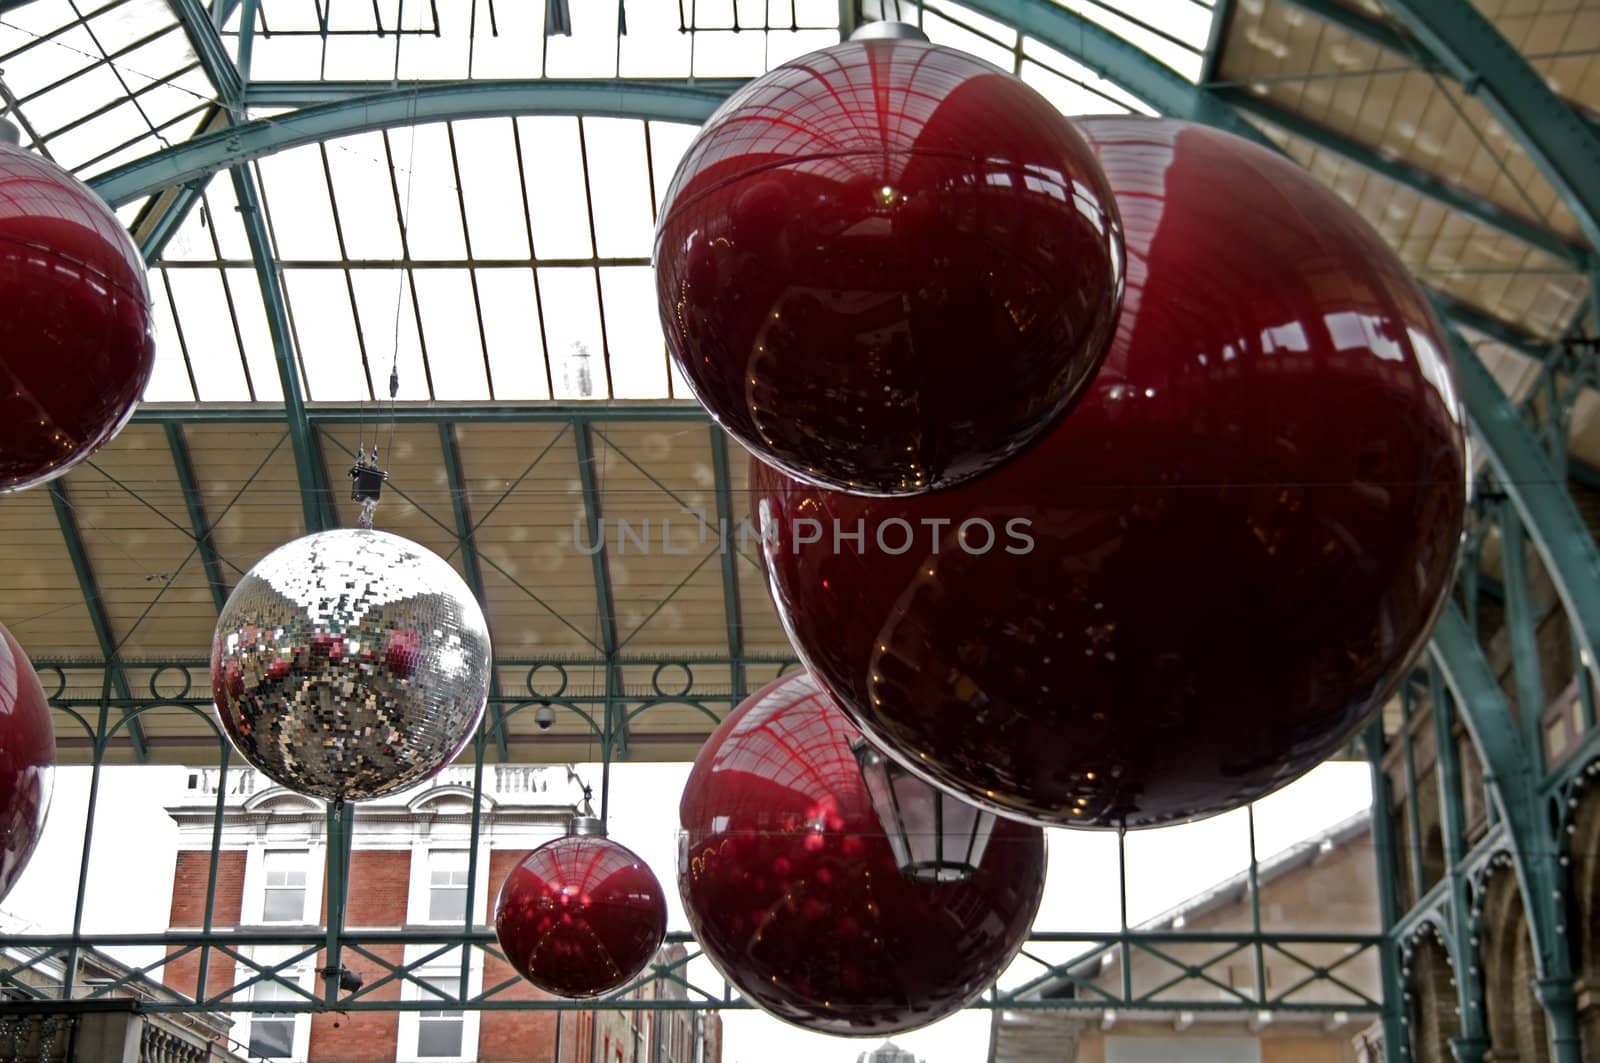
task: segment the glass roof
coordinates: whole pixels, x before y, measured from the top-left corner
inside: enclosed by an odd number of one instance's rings
[[[270,154],[250,164],[264,206],[304,389],[312,402],[383,401],[421,401],[669,399],[688,395],[663,349],[649,263],[655,211],[694,128],[669,122],[558,115],[461,120],[354,134]],[[264,0],[247,35],[240,0],[0,0],[0,110],[22,127],[23,141],[88,179],[231,122],[266,119],[315,100],[399,91],[421,82],[562,79],[745,79],[839,39],[841,9],[917,23],[932,38],[1014,71],[1068,114],[1153,111],[1148,105],[1056,49],[951,0],[681,0],[424,2],[420,0]],[[211,178],[152,260],[150,279],[157,311],[158,365],[145,398],[159,402],[281,402],[282,393],[266,310],[231,180]],[[1424,280],[1542,338],[1561,334],[1587,294],[1581,275],[1500,232],[1478,240],[1485,247],[1507,243],[1506,265],[1408,254]],[[1058,5],[1118,35],[1192,82],[1217,75],[1208,45],[1248,56],[1282,47],[1253,28],[1266,0],[1246,0],[1243,27],[1217,27],[1210,0],[1054,0]],[[1400,245],[1434,247],[1450,215],[1457,229],[1477,225],[1402,187],[1371,177],[1361,186],[1329,181]],[[206,71],[233,62],[247,88],[231,114]],[[147,227],[175,198],[172,192],[118,208],[125,224]],[[1343,80],[1316,72],[1306,86],[1337,101]],[[198,37],[178,14],[215,24]],[[1309,18],[1297,9],[1279,20],[1292,29]],[[207,35],[218,45],[203,58],[194,45]]]
[[[667,122],[556,116],[478,119],[362,133],[282,151],[252,163],[275,251],[307,399],[320,402],[386,400],[394,374],[398,401],[661,399],[688,395],[666,355],[656,313],[649,260],[656,210],[695,128]],[[838,0],[701,0],[543,5],[490,0],[445,4],[400,0],[275,0],[261,5],[248,52],[251,87],[323,81],[364,83],[362,91],[391,91],[394,81],[567,78],[748,78],[840,38]],[[0,67],[6,110],[21,120],[24,140],[87,179],[219,125],[226,117],[174,7],[161,0],[35,0],[9,10],[0,2]],[[283,400],[268,321],[233,185],[215,178],[152,262],[150,280],[157,311],[158,357],[148,402],[277,402]],[[1150,110],[1127,93],[1056,51],[952,3],[900,4],[887,0],[862,12],[919,22],[934,41],[960,47],[1017,73],[1069,114]],[[1132,40],[1189,78],[1198,77],[1212,13],[1206,0],[1146,0],[1131,6],[1079,0],[1069,6]],[[239,62],[242,6],[222,3],[221,42]],[[149,207],[141,201],[118,211],[131,227]],[[269,118],[278,111],[247,104],[241,119]]]

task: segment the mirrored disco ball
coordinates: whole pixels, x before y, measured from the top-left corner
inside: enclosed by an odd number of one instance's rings
[[[223,727],[244,759],[278,783],[302,793],[334,801],[368,799],[418,785],[457,756],[484,713],[492,652],[484,616],[464,581],[444,560],[420,545],[384,532],[350,529],[307,535],[274,550],[245,575],[226,603],[213,640],[211,669],[214,698]]]

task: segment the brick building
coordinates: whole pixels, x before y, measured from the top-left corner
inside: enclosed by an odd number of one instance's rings
[[[590,1011],[440,1009],[307,1014],[237,1013],[230,1034],[257,1058],[297,1063],[720,1063],[720,1021],[714,1013],[686,1010]],[[345,920],[347,930],[460,929],[467,913],[472,788],[470,768],[452,767],[422,789],[361,804],[356,811]],[[225,795],[211,917],[213,928],[300,931],[325,923],[325,807],[246,771],[229,773]],[[486,766],[471,923],[483,929],[492,922],[492,901],[507,873],[532,848],[563,833],[583,793],[564,767]],[[203,927],[219,783],[216,771],[191,771],[185,790],[167,809],[181,830],[169,924],[175,932]],[[202,988],[198,953],[177,956],[163,968],[166,987],[191,997],[247,981],[253,972],[214,950]],[[508,965],[477,950],[469,951],[466,993],[473,995],[516,977]],[[416,973],[419,982],[456,988],[462,955],[452,949],[430,959]],[[322,954],[295,963],[285,972],[308,992],[321,993]],[[373,990],[372,1000],[421,1000],[426,988],[399,978]],[[390,962],[415,963],[433,949],[414,945],[373,945],[370,952]],[[239,950],[255,962],[284,963],[296,954],[294,946],[247,945]],[[384,977],[383,967],[347,948],[342,965],[370,984]],[[296,999],[291,989],[264,983],[243,991],[253,1000]],[[681,994],[681,987],[657,981],[634,991],[639,998]],[[539,999],[545,995],[521,981],[496,999]]]

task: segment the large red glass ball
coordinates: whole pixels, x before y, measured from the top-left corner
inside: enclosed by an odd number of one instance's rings
[[[154,368],[154,344],[144,266],[137,249],[110,208],[81,182],[49,161],[14,146],[0,142],[0,372],[0,492],[30,487],[58,476],[112,438],[128,420]]]
[[[639,974],[660,948],[666,931],[667,912],[662,889],[654,873],[634,852],[602,835],[574,835],[552,841],[531,852],[507,877],[496,905],[496,932],[501,947],[511,965],[533,984],[553,994],[573,998],[593,997],[619,988]]]
[[[55,760],[54,732],[46,696],[31,662],[8,630],[0,624],[0,899],[4,898],[25,869],[43,829],[51,791]]]
[[[780,1019],[817,1032],[880,1036],[924,1026],[966,1005],[988,987],[1021,948],[1043,895],[1045,856],[1042,830],[998,819],[976,876],[959,884],[925,884],[902,878],[849,745],[860,735],[811,676],[800,674],[779,679],[745,701],[709,738],[695,762],[679,809],[684,836],[678,881],[690,923],[706,955],[749,1000]]]
[[[928,779],[1002,812],[1049,825],[1141,827],[1205,816],[1252,801],[1289,782],[1342,746],[1369,717],[1423,644],[1452,579],[1461,539],[1467,480],[1462,422],[1444,337],[1423,295],[1391,250],[1350,208],[1290,161],[1225,133],[1173,120],[1132,117],[1084,120],[1127,225],[1128,288],[1114,344],[1089,393],[1045,441],[987,477],[937,495],[888,501],[820,490],[755,462],[751,484],[778,610],[801,656],[882,749]]]
[[[1121,292],[1122,248],[1115,206],[1093,154],[1067,120],[1025,83],[965,53],[913,40],[848,41],[790,62],[746,86],[715,113],[689,148],[666,196],[654,247],[658,296],[668,346],[692,389],[714,418],[746,447],[803,479],[870,494],[914,494],[975,476],[1028,446],[1066,411],[1092,377],[1110,337]]]

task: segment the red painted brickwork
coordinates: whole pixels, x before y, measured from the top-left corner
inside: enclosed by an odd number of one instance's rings
[[[399,1013],[358,1012],[347,1015],[319,1015],[313,1017],[308,1058],[316,1063],[383,1063],[396,1059],[399,1025]],[[369,985],[383,977],[383,971],[374,962],[359,954],[345,951],[340,959],[344,967],[362,975],[364,982]],[[396,1000],[401,996],[401,984],[397,980],[373,990],[369,1000]],[[403,960],[404,946],[375,946],[369,950],[387,961],[398,964]],[[326,953],[318,953],[318,968],[326,964]],[[405,855],[409,861],[409,854],[373,853],[364,855],[386,856]]]
[[[555,1050],[556,1012],[485,1011],[480,1021],[479,1056],[483,1063],[553,1063]],[[511,870],[528,854],[526,850],[493,850],[490,855],[488,879],[487,920],[492,926],[498,890]],[[485,991],[516,975],[510,965],[493,957],[485,956],[483,986]],[[506,999],[542,999],[548,996],[520,978],[516,985],[496,995]],[[572,1015],[563,1018],[563,1032],[570,1035],[572,1028]]]
[[[349,928],[368,927],[400,927],[406,923],[411,855],[410,851],[358,850],[352,854],[349,889],[347,894],[345,926]],[[319,911],[319,922],[326,922],[325,897]]]
[[[198,928],[203,926],[210,859],[210,851],[180,851],[177,856],[169,923],[172,928]],[[242,904],[245,852],[236,850],[219,852],[212,925],[218,928],[238,926]],[[191,997],[197,995],[200,954],[194,950],[163,967],[163,983],[169,987]],[[234,982],[234,962],[221,953],[214,952],[210,955],[205,993],[214,993]],[[169,947],[169,955],[180,950]]]

